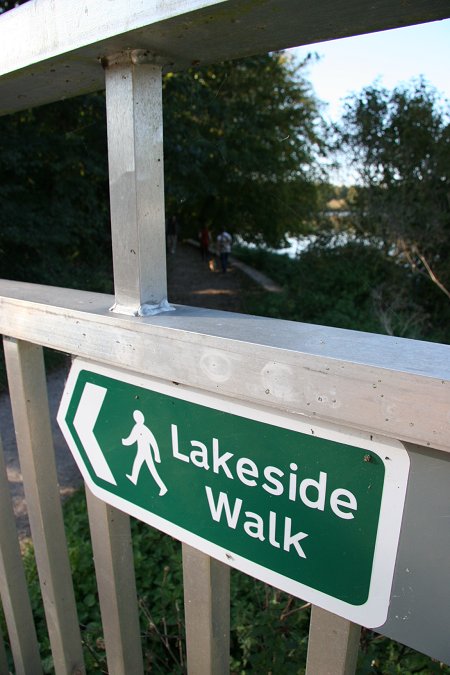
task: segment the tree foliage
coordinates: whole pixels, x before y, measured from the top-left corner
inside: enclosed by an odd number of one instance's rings
[[[420,81],[408,87],[399,87],[392,92],[372,86],[367,88],[348,102],[340,130],[339,144],[351,155],[363,186],[354,205],[352,221],[355,230],[364,237],[372,237],[379,241],[389,253],[417,272],[427,276],[450,300],[450,108],[440,103],[436,92]]]
[[[88,288],[94,286],[105,291],[103,278],[110,275],[110,257],[107,176],[106,136],[103,94],[76,99],[0,118],[0,260],[1,276],[30,281]]]
[[[284,54],[270,54],[171,75],[165,78],[165,156],[168,211],[180,212],[188,229],[191,222],[197,232],[199,223],[207,222],[215,228],[223,226],[247,240],[264,242],[277,247],[287,234],[297,234],[310,226],[316,207],[315,168],[315,154],[320,146],[316,123],[318,114],[317,105],[302,74],[302,67],[294,68]]]
[[[306,662],[310,611],[309,604],[232,569],[231,577],[230,658],[230,673],[245,675],[251,673],[281,675],[304,675]],[[183,675],[186,671],[185,635],[182,578],[181,549],[179,542],[132,518],[131,528],[145,673]],[[64,517],[87,675],[107,672],[105,645],[98,600],[84,491],[79,491],[64,504]],[[413,674],[418,673],[449,675],[450,668],[367,629],[362,629],[357,675]],[[54,673],[53,663],[32,543],[24,546],[24,561],[33,613],[36,625],[44,673]],[[6,649],[13,669],[10,648],[6,643]],[[0,627],[4,627],[4,618],[0,609]]]
[[[0,276],[27,281],[101,290],[111,290],[111,262],[108,199],[105,109],[103,94],[96,94],[21,112],[0,118]],[[29,0],[0,0],[0,14],[23,4]]]
[[[5,12],[29,1],[30,0],[0,0],[0,14]]]
[[[314,155],[318,142],[315,126],[317,108],[299,68],[295,71],[283,54],[272,54],[166,76],[164,80],[165,172],[167,211],[176,214],[183,225],[183,234],[196,234],[201,224],[208,222],[215,230],[223,226],[249,240],[279,245],[286,234],[299,232],[310,221],[315,208]],[[103,94],[94,94],[0,118],[0,276],[16,279],[108,291],[111,281],[105,104]]]
[[[299,257],[292,259],[268,251],[247,249],[241,251],[240,255],[245,261],[268,274],[282,286],[283,293],[250,298],[250,312],[283,319],[418,339],[434,339],[443,341],[449,337],[448,328],[432,325],[423,298],[423,280],[412,275],[408,269],[398,265],[392,257],[386,256],[382,250],[366,242],[354,240],[347,241],[341,237],[321,235]]]

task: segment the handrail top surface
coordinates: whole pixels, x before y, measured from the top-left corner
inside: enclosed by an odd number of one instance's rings
[[[14,302],[23,309],[39,306],[45,314],[65,314],[75,317],[78,313],[123,329],[160,335],[169,331],[176,331],[185,335],[210,337],[263,347],[290,351],[294,353],[338,361],[405,374],[436,379],[450,386],[450,345],[436,343],[292,321],[181,305],[172,305],[176,310],[148,317],[131,317],[109,311],[115,300],[112,295],[0,279],[0,328],[2,308]]]
[[[360,433],[392,438],[449,453],[450,405],[450,346],[360,332],[193,307],[177,306],[175,310],[151,317],[132,317],[109,312],[113,296],[9,281],[0,281],[0,333],[12,338],[51,348],[109,366],[118,366],[141,375],[250,404],[257,407],[274,408],[279,412],[355,429]]]
[[[0,115],[105,88],[102,60],[128,50],[142,50],[150,60],[162,65],[165,70],[177,70],[199,65],[343,37],[443,19],[450,17],[449,0],[374,0],[367,4],[356,0],[318,0],[314,4],[307,0],[163,0],[151,2],[144,0],[84,0],[80,2],[68,0],[32,0],[0,16]]]

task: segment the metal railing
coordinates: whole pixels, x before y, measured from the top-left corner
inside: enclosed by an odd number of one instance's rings
[[[179,49],[180,66],[191,63],[197,51],[211,60],[242,55],[254,49],[251,29],[278,22],[274,37],[261,37],[261,50],[293,45],[295,31],[306,32],[297,2],[280,2],[275,13],[263,3],[251,3],[171,2],[166,14],[142,19],[142,13],[122,14],[130,3],[115,3],[114,15],[97,31],[87,10],[78,36],[70,34],[69,17],[77,3],[61,3],[61,7],[37,0],[33,44],[27,53],[4,56],[5,112],[89,89],[87,71],[96,71],[91,90],[101,86],[100,55],[105,73],[115,297],[6,281],[0,282],[0,331],[4,336],[5,358],[25,491],[56,674],[85,672],[55,468],[42,348],[48,347],[135,372],[262,407],[404,441],[413,460],[427,452],[432,463],[449,453],[449,347],[262,318],[180,307],[167,313],[165,256],[161,79],[163,65],[174,62],[180,26],[190,30],[191,47]],[[133,675],[143,672],[129,518],[88,493],[88,508],[109,673]],[[229,567],[184,544],[183,561],[188,668],[191,675],[229,673]],[[7,498],[5,470],[0,466],[0,589],[17,673],[40,673],[41,667],[11,510]],[[315,606],[312,614],[307,675],[354,673],[358,649],[359,626]],[[424,10],[419,1],[407,10],[387,11],[362,23],[369,30],[448,15],[446,2]],[[50,74],[37,61],[58,66],[67,51],[80,79]],[[0,27],[0,38],[32,16],[28,7],[18,8]],[[44,25],[49,12],[61,28],[62,45],[47,45]],[[230,48],[222,26],[231,19],[227,10],[243,18]],[[94,1],[89,4],[95,18],[113,11],[111,3]],[[409,541],[409,510],[415,506],[415,493],[410,493],[405,512],[404,539]],[[303,41],[338,35],[311,26]],[[335,10],[336,32],[349,20],[338,3]],[[31,86],[26,102],[16,97],[35,76],[43,86]],[[403,552],[400,550],[393,587],[402,583]],[[380,631],[395,637],[398,630],[394,615]],[[352,26],[344,30],[358,32],[360,17],[352,2]],[[163,58],[147,47],[145,29],[149,45],[160,45]],[[310,11],[320,25],[320,3]],[[5,654],[0,650],[0,670],[6,673]],[[165,43],[160,34],[163,26],[168,31]],[[101,54],[91,46],[101,43]]]
[[[448,451],[445,416],[449,403],[448,347],[414,341],[178,306],[175,312],[142,318],[109,313],[112,297],[81,292],[0,281],[0,331],[5,334],[5,356],[25,490],[57,673],[83,672],[80,638],[68,564],[54,462],[41,344],[110,365],[120,365],[138,373],[185,384],[262,406],[345,424],[370,433],[386,435],[423,446]],[[108,664],[111,673],[142,673],[138,618],[128,517],[88,494],[88,505]],[[186,545],[183,549],[188,661],[190,673],[228,673],[229,568]],[[353,673],[358,646],[359,627],[320,608],[314,608],[310,639],[308,673]],[[1,590],[17,666],[36,657],[28,629],[25,641],[23,627],[31,620],[22,581],[18,584],[17,539],[10,522],[4,523],[1,532],[4,586]],[[22,672],[37,672],[28,664]],[[8,507],[0,509],[6,522]],[[211,364],[209,369],[191,364]],[[412,456],[415,446],[407,445]]]

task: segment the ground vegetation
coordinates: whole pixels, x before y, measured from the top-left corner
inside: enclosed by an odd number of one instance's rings
[[[272,675],[304,675],[305,669],[310,608],[309,604],[233,570],[231,580],[231,643],[230,674],[235,675],[249,675],[253,673]],[[161,675],[186,673],[185,633],[181,568],[181,548],[180,543],[141,523],[132,519],[132,533],[145,672]],[[80,491],[65,504],[65,521],[81,632],[88,675],[107,672],[105,647],[99,609],[84,492]],[[412,675],[416,673],[450,673],[450,668],[411,649],[367,630],[363,630],[357,671],[357,675]],[[43,662],[44,673],[53,674],[53,666],[32,544],[25,546],[24,559]]]

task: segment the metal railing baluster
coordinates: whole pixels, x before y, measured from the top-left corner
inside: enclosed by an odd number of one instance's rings
[[[138,611],[137,607],[133,557],[131,545],[130,520],[128,516],[99,500],[86,487],[86,493],[100,603],[103,629],[108,663],[109,675],[137,675],[143,672],[143,664]]]
[[[80,675],[85,672],[77,614],[58,486],[48,403],[45,372],[42,347],[27,342],[5,338],[4,345],[6,366],[20,462],[29,517],[45,612],[53,656],[55,672],[59,675]]]
[[[361,628],[355,624],[326,610],[313,605],[311,615],[308,649],[306,675],[354,675],[357,661]]]
[[[230,643],[229,627],[230,621],[230,567],[183,543],[183,571],[188,670],[193,675],[228,675]]]
[[[0,593],[15,667],[16,675],[25,675],[30,672],[37,675],[42,672],[40,656],[29,596],[28,592],[11,501],[2,443],[0,437]],[[3,669],[0,657],[0,672],[8,672],[7,668]],[[4,645],[0,639],[0,647]]]

